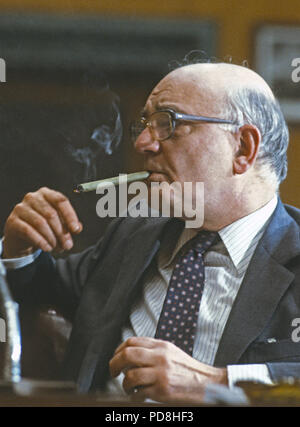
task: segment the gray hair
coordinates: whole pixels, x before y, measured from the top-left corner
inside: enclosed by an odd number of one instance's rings
[[[235,90],[229,91],[227,101],[225,107],[225,117],[237,123],[241,126],[244,124],[249,124],[257,127],[261,134],[261,143],[256,162],[256,166],[262,177],[267,179],[270,172],[274,175],[277,182],[277,186],[286,178],[287,172],[287,151],[289,140],[289,131],[278,101],[272,98],[264,93],[252,88],[240,88]]]

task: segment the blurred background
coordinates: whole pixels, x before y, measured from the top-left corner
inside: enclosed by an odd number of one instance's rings
[[[141,160],[135,154],[128,135],[129,122],[137,117],[150,91],[176,61],[181,62],[189,51],[203,51],[203,57],[214,57],[240,64],[246,59],[249,66],[263,75],[275,91],[282,104],[290,128],[289,175],[281,187],[281,196],[284,202],[300,207],[299,163],[300,157],[300,83],[293,76],[300,75],[292,64],[294,58],[300,57],[300,0],[248,0],[211,0],[207,2],[199,0],[48,0],[0,0],[0,56],[6,63],[5,82],[0,82],[0,153],[1,159],[0,182],[1,199],[0,226],[2,231],[6,217],[13,207],[28,192],[45,186],[62,191],[70,198],[84,224],[84,231],[76,240],[75,252],[95,242],[105,229],[110,219],[97,218],[95,206],[99,196],[92,194],[73,194],[74,185],[87,180],[99,179],[141,169]]]

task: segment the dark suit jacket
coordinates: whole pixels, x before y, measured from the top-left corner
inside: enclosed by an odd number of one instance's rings
[[[21,303],[60,303],[62,309],[72,317],[73,328],[66,356],[64,371],[65,378],[77,381],[80,390],[84,392],[96,388],[102,388],[108,377],[108,363],[120,340],[122,327],[127,320],[133,301],[139,297],[143,283],[142,276],[158,251],[163,233],[172,221],[181,226],[182,222],[163,218],[119,218],[112,222],[101,241],[96,245],[83,252],[55,262],[49,254],[42,253],[34,263],[19,270],[8,273],[8,278],[15,298]],[[292,324],[293,319],[300,318],[300,248],[299,233],[300,211],[295,208],[284,206],[279,202],[265,233],[257,247],[233,306],[222,337],[215,360],[215,366],[223,367],[229,364],[266,363],[274,380],[291,375],[300,378],[300,342],[292,341],[292,333],[295,328]]]

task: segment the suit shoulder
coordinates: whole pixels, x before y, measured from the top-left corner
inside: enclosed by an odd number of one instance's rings
[[[294,206],[286,204],[284,204],[285,209],[289,215],[297,224],[299,228],[300,226],[300,209]]]

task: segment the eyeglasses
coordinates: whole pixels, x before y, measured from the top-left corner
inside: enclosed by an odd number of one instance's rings
[[[226,124],[235,124],[233,121],[217,118],[193,115],[178,113],[170,109],[165,109],[152,113],[148,118],[142,117],[138,120],[132,123],[130,127],[131,136],[133,141],[135,141],[145,128],[148,127],[151,133],[152,137],[158,141],[163,141],[171,137],[175,130],[178,121],[195,122],[213,123]]]

